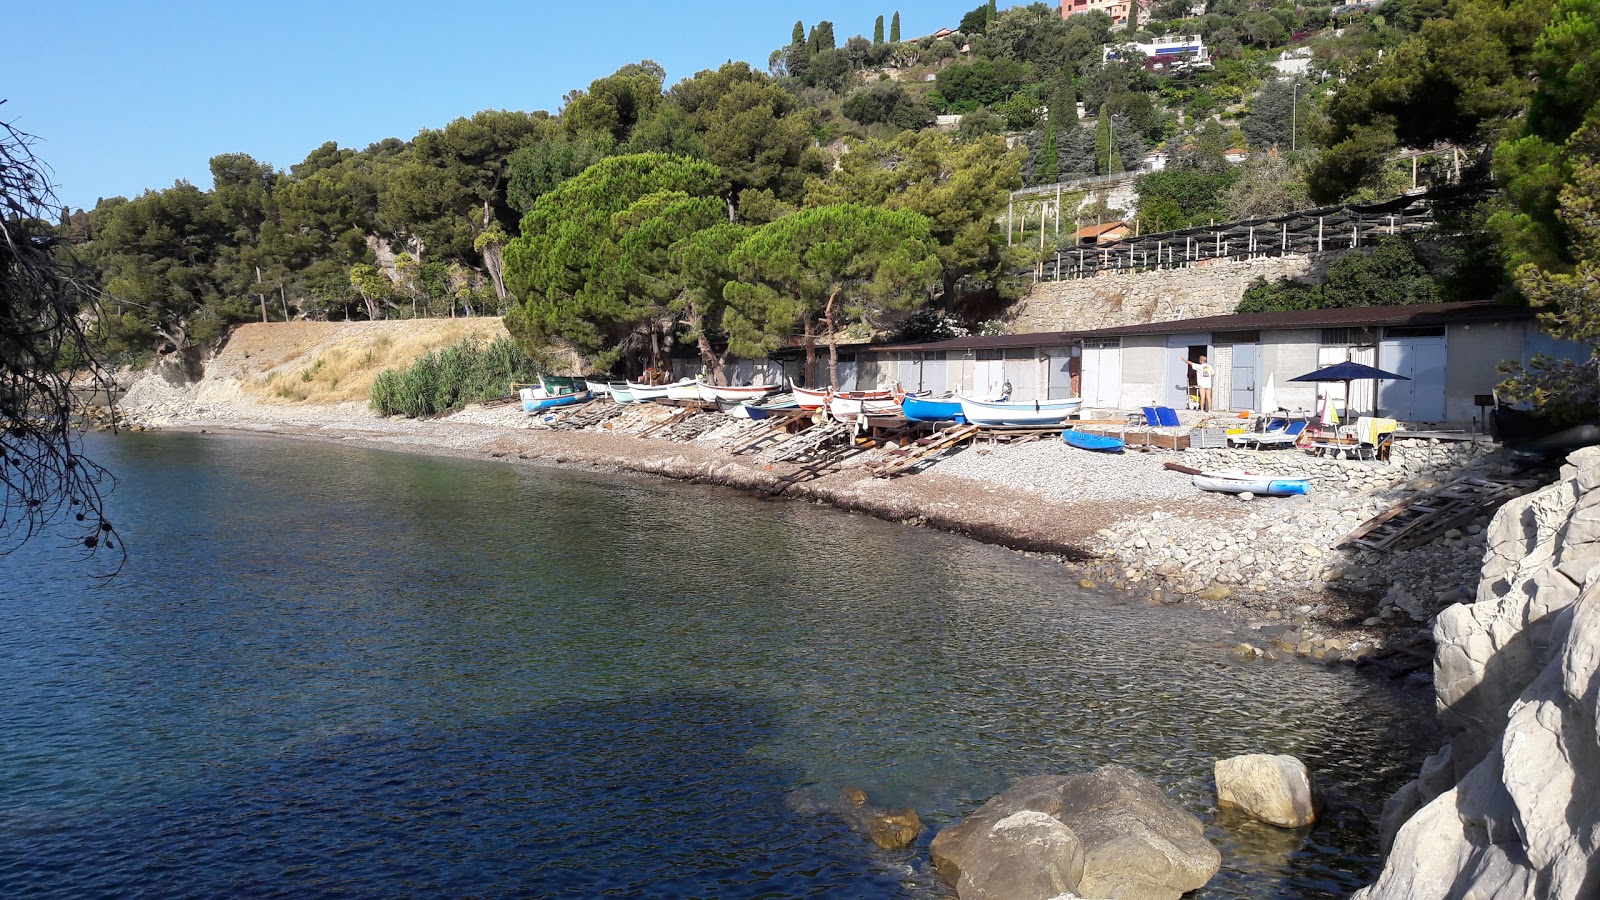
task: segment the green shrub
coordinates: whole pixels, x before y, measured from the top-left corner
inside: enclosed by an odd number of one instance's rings
[[[539,365],[513,341],[502,338],[485,345],[467,341],[421,356],[406,369],[382,371],[376,378],[369,394],[369,406],[382,416],[401,415],[412,418],[443,414],[471,404],[504,396],[508,383],[537,380]]]

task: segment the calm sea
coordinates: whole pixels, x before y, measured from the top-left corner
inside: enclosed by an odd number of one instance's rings
[[[957,538],[794,502],[770,502],[703,487],[277,440],[185,434],[141,434],[94,440],[93,451],[121,477],[111,509],[133,555],[112,582],[47,537],[0,562],[0,896],[947,897],[926,863],[930,837],[1021,776],[1121,763],[1142,772],[1203,818],[1226,860],[1203,897],[1343,896],[1376,871],[1376,812],[1434,743],[1430,696],[1307,664],[1231,664],[1220,649],[1236,640],[1207,616],[1091,590],[1047,564]],[[1309,833],[1283,833],[1217,815],[1209,776],[1214,757],[1253,751],[1299,754],[1328,785],[1330,814]],[[912,851],[880,852],[840,814],[839,791],[854,785],[885,806],[914,806],[931,828]]]

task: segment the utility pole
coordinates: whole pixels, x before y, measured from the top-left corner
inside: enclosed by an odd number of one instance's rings
[[[1298,85],[1298,77],[1293,81],[1292,94],[1292,112],[1291,135],[1291,152],[1297,151],[1297,107]]]

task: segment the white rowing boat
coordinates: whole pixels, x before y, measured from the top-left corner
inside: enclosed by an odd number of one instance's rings
[[[957,394],[962,412],[968,423],[982,425],[1045,426],[1061,424],[1082,409],[1082,398],[1024,401],[996,401],[980,400]]]

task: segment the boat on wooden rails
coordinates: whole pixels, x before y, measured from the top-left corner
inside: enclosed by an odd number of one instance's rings
[[[895,415],[900,413],[900,404],[892,395],[884,397],[876,396],[874,392],[833,393],[828,400],[828,411],[830,416],[839,421],[853,421],[858,417],[864,415]]]
[[[1052,400],[1008,401],[981,400],[958,394],[958,399],[967,422],[972,424],[998,426],[1037,426],[1042,427],[1061,424],[1082,409],[1082,398],[1072,398]]]
[[[683,379],[675,384],[665,385],[650,385],[628,382],[628,387],[635,402],[647,402],[659,399],[668,399],[670,388],[677,387],[681,390],[684,384],[693,385],[693,379]],[[694,398],[698,398],[698,390]]]
[[[710,399],[716,401],[739,402],[750,400],[757,400],[780,390],[782,385],[774,384],[756,384],[740,386],[732,386],[714,385],[700,380],[699,385],[702,397],[709,393]]]
[[[901,408],[903,416],[909,421],[926,423],[953,422],[963,425],[966,421],[959,400],[952,398],[931,399],[907,395],[902,400]]]
[[[864,400],[894,400],[894,392],[890,390],[878,390],[842,392],[827,388],[812,390],[790,383],[796,402],[803,409],[820,409],[826,407],[830,396],[841,396]]]
[[[520,392],[523,408],[526,413],[535,413],[554,408],[586,402],[594,398],[589,390],[574,391],[552,394],[542,388],[524,388]]]

